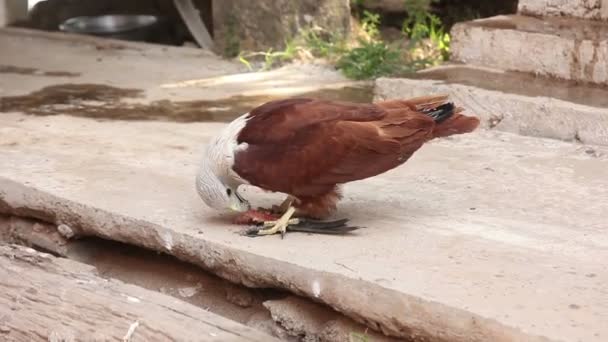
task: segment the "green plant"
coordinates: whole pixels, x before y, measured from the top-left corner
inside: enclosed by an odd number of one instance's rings
[[[408,14],[408,17],[412,18],[425,16],[426,14],[430,12],[431,5],[440,1],[441,0],[404,0],[404,8]]]
[[[369,35],[371,39],[378,39],[379,35],[380,15],[378,14],[372,13],[364,9],[363,13],[363,17],[361,21],[362,29]]]
[[[343,54],[347,51],[346,41],[340,37],[325,31],[320,28],[316,27],[314,28],[310,28],[302,31],[300,37],[303,46],[312,56],[316,57],[332,59],[336,56]]]
[[[363,5],[364,1],[365,0],[352,0],[350,1],[351,7],[361,7]]]
[[[361,333],[351,332],[349,338],[349,342],[369,342],[370,340],[367,334],[367,330],[366,333]]]
[[[285,42],[285,48],[280,51],[275,51],[271,48],[264,52],[250,52],[248,53],[242,52],[238,54],[238,60],[245,65],[246,65],[249,70],[253,70],[250,59],[257,57],[263,57],[263,62],[261,70],[269,70],[278,63],[290,61],[295,59],[298,48],[293,40]]]
[[[431,4],[439,0],[406,0],[405,5],[408,16],[404,21],[402,25],[402,32],[407,35],[410,40],[409,49],[416,49],[423,40],[428,39],[439,52],[443,61],[449,58],[450,44],[450,38],[449,33],[445,32],[443,24],[440,18],[430,12],[430,8]]]
[[[445,32],[440,20],[438,17],[433,17],[437,19],[437,23],[436,26],[431,26],[429,34],[430,41],[434,43],[441,54],[443,60],[448,60],[450,56],[450,49],[451,37],[449,33]]]
[[[322,58],[333,64],[347,77],[358,80],[375,78],[402,72],[412,72],[438,63],[448,58],[449,52],[450,36],[446,32],[440,19],[429,11],[431,3],[439,0],[406,0],[409,17],[403,22],[402,31],[408,38],[406,48],[394,46],[382,40],[380,34],[381,15],[364,10],[357,14],[361,22],[362,33],[356,41],[349,42],[343,37],[338,36],[318,27],[310,27],[301,31],[298,35],[285,44],[285,49],[276,52],[272,49],[262,52],[239,53],[237,58],[251,70],[253,70],[250,58],[257,58],[262,64],[261,70],[267,70],[277,65],[296,59]]]
[[[336,66],[349,78],[358,80],[374,78],[388,75],[398,70],[402,62],[400,51],[381,41],[369,41],[361,40],[359,46],[352,49],[345,53],[338,61]]]
[[[410,40],[409,48],[415,48],[421,42],[426,39],[429,39],[432,44],[440,53],[443,60],[449,59],[450,43],[450,37],[449,33],[446,33],[439,17],[429,13],[426,13],[424,17],[417,17],[416,21],[406,20],[403,24],[402,31],[407,35]]]
[[[237,20],[233,15],[229,15],[226,21],[226,25],[227,29],[226,34],[224,40],[224,50],[223,52],[224,56],[230,58],[238,56],[240,52],[240,40],[238,35]]]
[[[243,52],[240,52],[237,57],[238,60],[243,64],[251,71],[253,70],[253,68],[250,62],[246,57]]]

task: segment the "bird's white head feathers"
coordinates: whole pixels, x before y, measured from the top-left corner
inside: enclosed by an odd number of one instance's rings
[[[235,151],[247,148],[246,144],[237,144],[237,137],[239,133],[246,124],[248,113],[233,121],[227,126],[215,137],[210,141],[205,150],[200,168],[196,176],[196,186],[197,192],[206,205],[214,209],[222,211],[227,210],[242,212],[250,209],[249,203],[239,195],[237,191],[239,186],[248,183],[233,171],[232,167],[234,163],[234,155]]]

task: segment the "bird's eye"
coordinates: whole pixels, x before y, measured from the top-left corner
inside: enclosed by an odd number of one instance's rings
[[[229,188],[225,190],[227,191],[226,192],[228,196],[231,196],[232,192],[233,191]]]

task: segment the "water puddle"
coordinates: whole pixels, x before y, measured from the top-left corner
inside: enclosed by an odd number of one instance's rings
[[[504,93],[520,94],[526,96],[536,96],[554,98],[589,106],[600,107],[608,107],[608,87],[600,85],[588,84],[552,78],[517,72],[491,72],[465,66],[454,65],[448,68],[444,67],[425,71],[409,76],[410,78],[438,80],[450,84],[462,84],[492,90],[500,91]]]
[[[262,95],[258,96],[233,96],[225,99],[210,101],[174,101],[166,100],[154,101],[147,104],[128,102],[123,100],[142,97],[143,91],[136,89],[127,89],[97,84],[59,84],[46,87],[26,95],[5,97],[0,98],[0,112],[21,112],[34,115],[68,115],[101,119],[128,120],[163,120],[179,122],[194,122],[209,121],[228,122],[257,106],[269,101],[285,97],[281,96]],[[323,89],[298,95],[299,96],[331,100],[358,102],[371,102],[373,98],[373,86],[363,86],[361,87],[348,87],[336,89]]]
[[[0,74],[4,73],[7,74],[11,73],[12,74],[45,76],[54,77],[76,77],[80,76],[80,73],[69,72],[65,71],[41,71],[35,68],[30,68],[13,66],[9,65],[0,65]]]

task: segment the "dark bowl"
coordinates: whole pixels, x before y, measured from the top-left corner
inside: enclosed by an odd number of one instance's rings
[[[101,16],[81,16],[68,19],[59,25],[59,29],[65,32],[94,35],[119,39],[139,41],[146,41],[150,39],[158,25],[160,21],[159,17],[151,15],[103,15]]]

